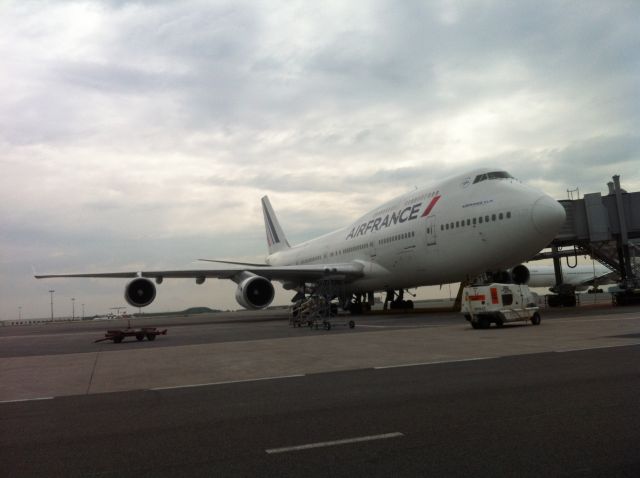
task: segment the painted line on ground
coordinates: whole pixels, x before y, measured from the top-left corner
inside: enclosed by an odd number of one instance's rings
[[[552,323],[557,322],[565,323],[566,322],[576,323],[593,322],[601,322],[624,321],[629,321],[640,320],[640,315],[634,317],[621,317],[605,318],[601,316],[594,318],[587,318],[583,316],[575,318],[567,318],[557,319],[553,318],[548,320]]]
[[[640,343],[635,343],[631,344],[623,344],[613,345],[595,346],[591,347],[577,348],[561,350],[555,350],[552,352],[559,353],[563,353],[579,351],[583,351],[600,349],[617,348],[636,346],[640,346]]]
[[[405,434],[398,432],[367,436],[331,441],[313,443],[301,445],[278,448],[268,449],[264,450],[268,454],[274,454],[295,451],[342,445],[356,443],[379,440],[402,437]]]
[[[373,367],[374,370],[379,370],[396,368],[409,367],[429,365],[455,363],[486,360],[501,358],[501,356],[493,356],[491,357],[481,357],[461,359],[445,360],[431,361],[427,362],[415,363],[393,365],[381,366]]]
[[[38,398],[17,399],[0,401],[0,404],[11,403],[27,402],[31,401],[35,401],[50,400],[56,398],[54,397],[36,397]]]
[[[458,325],[456,324],[440,324],[424,325],[420,324],[414,325],[374,325],[362,324],[356,321],[356,327],[365,328],[392,328],[396,329],[401,328],[430,328],[443,327],[447,327],[451,325]]]
[[[147,389],[149,391],[156,391],[200,387],[231,384],[263,381],[285,379],[291,378],[304,377],[306,374],[296,374],[294,375],[290,375],[267,377],[249,379],[235,380],[215,382],[195,384],[181,385],[174,386],[158,387]]]

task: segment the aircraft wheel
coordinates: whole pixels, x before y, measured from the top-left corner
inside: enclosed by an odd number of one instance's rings
[[[156,336],[155,334],[147,334],[147,338],[150,342],[151,341],[155,340]]]
[[[480,328],[485,329],[489,328],[491,323],[490,322],[486,317],[483,317],[479,319],[479,324]]]
[[[145,337],[144,333],[137,333],[135,337],[136,337],[137,341],[142,341],[144,338]]]
[[[534,325],[539,325],[541,321],[541,319],[540,315],[536,312],[532,317],[531,319],[531,323]]]

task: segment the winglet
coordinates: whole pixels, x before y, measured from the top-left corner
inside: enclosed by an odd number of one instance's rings
[[[276,252],[290,248],[289,244],[270,203],[268,196],[264,196],[262,199],[262,204],[269,254],[272,254]]]

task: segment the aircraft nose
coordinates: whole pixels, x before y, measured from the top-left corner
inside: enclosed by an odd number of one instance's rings
[[[535,228],[542,236],[549,237],[549,240],[552,240],[565,222],[566,216],[565,209],[560,203],[549,196],[545,195],[537,199],[532,210],[532,221]]]

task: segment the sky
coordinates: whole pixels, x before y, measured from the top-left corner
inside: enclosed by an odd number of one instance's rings
[[[73,296],[77,315],[85,303],[85,315],[101,314],[123,304],[124,280],[35,280],[32,273],[103,272],[130,270],[203,267],[193,262],[200,257],[263,261],[267,248],[259,198],[267,193],[292,244],[346,225],[362,213],[394,196],[464,170],[487,166],[503,169],[559,199],[567,198],[567,189],[606,193],[611,176],[619,173],[624,189],[640,191],[640,3],[636,1],[394,1],[105,1],[0,1],[0,320],[50,315],[50,289],[54,289],[55,315],[71,315]],[[199,286],[188,280],[164,281],[149,311],[182,309],[187,307],[236,308],[232,281],[210,280]],[[276,302],[286,304],[291,294],[278,290]]]

